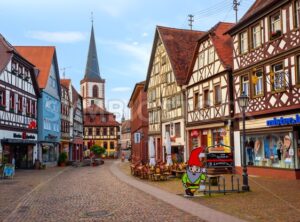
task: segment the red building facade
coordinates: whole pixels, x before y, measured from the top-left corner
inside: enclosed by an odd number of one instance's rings
[[[131,110],[131,133],[132,155],[132,162],[135,163],[140,162],[147,163],[148,159],[148,123],[147,100],[147,94],[144,90],[145,82],[141,82],[136,84],[131,96],[128,106]]]

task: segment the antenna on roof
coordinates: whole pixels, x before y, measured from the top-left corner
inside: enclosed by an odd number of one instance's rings
[[[189,19],[188,18],[190,29],[192,30],[194,19],[194,15],[190,14],[188,15]]]
[[[64,67],[59,70],[62,70],[63,72],[62,76],[63,74],[63,79],[65,79],[65,73],[66,69],[71,68],[71,66],[67,66],[69,67]]]
[[[235,12],[236,20],[236,24],[238,21],[238,6],[240,5],[240,1],[238,2],[237,0],[233,0],[233,9]]]
[[[91,22],[93,26],[94,17],[93,19],[93,12],[91,12]]]

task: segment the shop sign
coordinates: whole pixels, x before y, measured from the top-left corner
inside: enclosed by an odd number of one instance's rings
[[[194,138],[199,136],[199,131],[197,130],[192,130],[191,133],[191,137],[193,137]]]
[[[19,133],[14,133],[13,136],[13,138],[28,139],[36,139],[34,135],[29,135],[25,133],[27,132],[25,132],[18,134]]]
[[[276,117],[271,120],[267,120],[266,122],[267,126],[278,126],[289,125],[300,124],[300,115],[298,114],[297,114],[294,119],[293,117],[285,118],[284,117],[276,118]]]
[[[233,158],[231,153],[208,153],[207,156],[207,167],[232,167],[233,165]]]

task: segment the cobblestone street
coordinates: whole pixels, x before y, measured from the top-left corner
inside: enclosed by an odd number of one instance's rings
[[[109,167],[113,161],[106,161],[104,165],[97,167],[67,168],[60,168],[48,169],[44,171],[20,171],[12,181],[2,180],[0,184],[1,191],[0,195],[1,211],[0,220],[17,222],[18,221],[123,221],[200,221],[197,217],[189,215],[182,211],[134,188],[123,183],[110,173]],[[27,185],[31,183],[31,186]]]

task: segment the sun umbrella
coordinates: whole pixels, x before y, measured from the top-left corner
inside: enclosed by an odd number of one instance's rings
[[[171,142],[169,132],[166,132],[165,144],[167,156],[167,165],[172,165],[173,163],[172,164],[171,153]]]
[[[156,164],[155,161],[155,152],[154,141],[153,137],[150,137],[149,140],[149,152],[150,160],[149,162],[150,166],[154,166]]]

